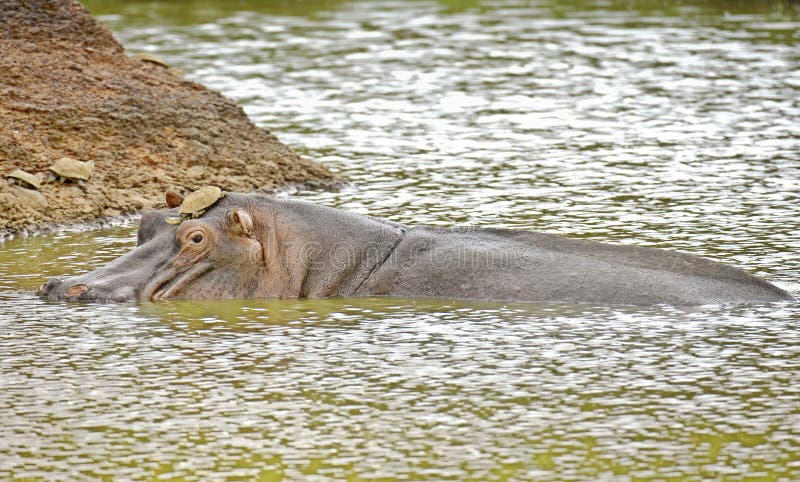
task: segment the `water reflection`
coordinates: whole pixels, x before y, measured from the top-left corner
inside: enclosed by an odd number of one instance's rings
[[[181,303],[73,307],[57,320],[47,321],[54,307],[43,305],[15,317],[14,330],[28,335],[3,342],[3,453],[21,456],[3,475],[65,477],[71,475],[145,478],[160,475],[203,481],[218,475],[302,479],[310,475],[339,480],[350,474],[363,479],[462,480],[544,479],[577,480],[600,477],[655,478],[668,476],[691,480],[742,474],[741,463],[754,463],[745,473],[789,477],[797,447],[798,352],[800,333],[782,315],[764,307],[689,311],[671,309],[615,310],[604,308],[371,299],[348,300]]]
[[[90,271],[135,245],[133,225],[86,233],[67,232],[3,243],[0,253],[0,479],[351,480],[797,480],[800,431],[800,308],[797,303],[688,310],[394,299],[274,300],[87,305],[40,302],[32,293],[46,276]],[[131,51],[154,51],[195,79],[237,99],[252,117],[298,149],[344,173],[355,185],[339,193],[299,193],[305,199],[414,224],[469,224],[541,230],[595,239],[678,249],[723,260],[765,276],[798,295],[800,192],[800,56],[796,48],[798,17],[790,2],[507,2],[88,2]]]

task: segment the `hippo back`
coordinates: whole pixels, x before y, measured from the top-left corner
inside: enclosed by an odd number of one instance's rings
[[[484,229],[442,229],[421,227],[410,229],[386,261],[362,286],[363,294],[416,297],[420,296],[507,300],[584,302],[610,304],[651,305],[655,304],[696,305],[751,301],[776,301],[790,299],[788,293],[741,270],[697,256],[658,249],[616,245],[566,238],[556,235],[523,231]]]

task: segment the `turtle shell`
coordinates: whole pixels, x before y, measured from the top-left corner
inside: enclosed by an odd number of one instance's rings
[[[49,168],[55,174],[64,178],[76,180],[87,180],[91,177],[94,165],[94,161],[89,161],[85,162],[66,157],[63,157],[56,160],[53,165]]]
[[[153,54],[145,53],[136,53],[133,57],[141,61],[156,64],[164,67],[168,67],[168,64],[164,60],[157,56]]]
[[[7,179],[8,178],[16,179],[21,181],[27,185],[35,189],[39,189],[41,186],[41,181],[40,177],[27,172],[20,169],[17,169],[6,175]]]
[[[193,192],[186,196],[180,206],[179,211],[180,215],[199,215],[218,201],[224,194],[222,190],[216,186],[206,186]]]

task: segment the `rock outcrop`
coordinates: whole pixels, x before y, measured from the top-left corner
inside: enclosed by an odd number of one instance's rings
[[[166,188],[189,191],[210,183],[232,191],[268,190],[295,183],[321,187],[336,183],[336,177],[323,167],[298,156],[267,131],[255,126],[234,102],[152,61],[129,56],[107,28],[98,23],[84,6],[72,0],[0,0],[0,197],[0,236],[33,230],[49,224],[92,220],[159,206]],[[47,173],[48,167],[61,156],[95,163],[93,177],[81,185],[50,180],[36,192],[7,182],[5,175],[19,168],[32,173]]]

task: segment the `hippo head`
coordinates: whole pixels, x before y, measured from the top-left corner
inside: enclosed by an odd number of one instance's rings
[[[103,267],[80,276],[50,279],[39,288],[38,295],[44,299],[76,301],[145,301],[180,298],[228,298],[253,296],[255,291],[264,289],[259,280],[265,279],[265,252],[261,241],[254,234],[257,228],[247,205],[223,199],[200,217],[184,220],[178,224],[170,224],[167,219],[174,219],[178,214],[177,208],[147,212],[142,216],[135,249]],[[168,205],[175,205],[175,200],[168,197]]]

